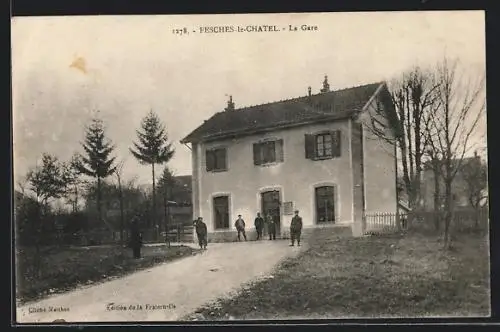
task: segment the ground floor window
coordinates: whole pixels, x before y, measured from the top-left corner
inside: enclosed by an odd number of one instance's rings
[[[214,225],[214,229],[229,229],[229,196],[225,195],[223,196],[218,196],[213,198]]]
[[[315,188],[316,215],[316,223],[335,223],[335,186],[322,186]]]

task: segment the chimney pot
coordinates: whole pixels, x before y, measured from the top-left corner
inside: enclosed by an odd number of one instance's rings
[[[323,83],[323,87],[320,91],[322,92],[320,93],[325,93],[330,91],[330,87],[328,81],[328,77],[329,76],[325,75]]]
[[[226,106],[225,111],[233,111],[235,109],[235,105],[232,98],[232,95],[230,95],[229,98],[227,105],[227,108]]]

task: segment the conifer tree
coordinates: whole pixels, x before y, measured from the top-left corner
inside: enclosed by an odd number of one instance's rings
[[[156,198],[155,175],[155,164],[163,164],[168,162],[173,156],[175,151],[168,139],[166,128],[157,115],[152,110],[141,120],[141,129],[136,131],[138,140],[138,142],[133,142],[134,147],[129,149],[133,155],[142,165],[151,165],[152,169],[153,193],[153,211],[152,215],[153,223],[156,227]]]
[[[116,170],[115,157],[111,157],[111,154],[115,148],[111,141],[105,137],[105,129],[102,119],[94,118],[86,129],[85,134],[85,139],[82,145],[86,155],[80,155],[80,160],[74,164],[80,173],[96,179],[97,181],[97,197],[96,201],[99,221],[103,221],[101,204],[102,196],[101,190],[103,179],[113,174]]]

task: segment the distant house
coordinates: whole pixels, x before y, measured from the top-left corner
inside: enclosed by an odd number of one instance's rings
[[[456,209],[470,209],[471,205],[469,199],[469,193],[466,180],[464,179],[463,166],[473,162],[477,162],[481,163],[480,157],[476,154],[475,156],[464,158],[461,163],[463,168],[459,168],[452,184],[451,188],[453,197],[453,202]],[[435,176],[429,161],[424,164],[422,175],[422,184],[421,188],[422,194],[422,198],[421,202],[424,210],[430,211],[434,210],[435,185],[434,176]],[[440,195],[439,199],[442,205],[444,201],[444,184],[441,178],[439,181],[440,191]],[[453,160],[454,164],[458,163],[458,160]]]
[[[364,231],[363,213],[387,212],[395,213],[397,209],[395,147],[393,143],[378,138],[371,129],[375,122],[384,123],[387,119],[382,115],[395,110],[384,82],[331,91],[326,77],[319,94],[311,94],[311,88],[306,96],[237,109],[231,97],[225,110],[215,114],[184,138],[180,143],[191,144],[193,173],[192,180],[192,196],[194,217],[203,216],[206,222],[211,237],[233,238],[234,233],[233,222],[240,213],[252,230],[255,213],[271,214],[277,222],[281,233],[288,230],[294,209],[298,209],[303,218],[304,228],[335,226],[351,227],[354,235],[362,235]]]

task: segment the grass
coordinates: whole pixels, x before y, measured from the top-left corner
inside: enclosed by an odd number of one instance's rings
[[[142,248],[142,259],[133,259],[131,249],[118,246],[75,247],[65,248],[56,247],[44,248],[41,267],[40,276],[35,276],[30,269],[33,259],[33,249],[18,249],[16,256],[17,269],[16,278],[17,285],[16,289],[18,304],[41,299],[51,294],[65,292],[83,285],[87,285],[120,277],[139,270],[151,267],[155,265],[195,254],[198,250],[185,246],[173,246],[169,248],[165,245],[159,246],[146,246]]]
[[[246,286],[234,298],[220,299],[201,308],[185,319],[190,320],[267,319],[287,319],[399,317],[488,316],[490,312],[489,263],[487,236],[476,234],[458,236],[453,243],[452,250],[444,252],[438,238],[415,234],[411,235],[383,235],[358,238],[342,237],[323,232],[311,235],[309,249],[297,257],[284,261],[270,277]]]

